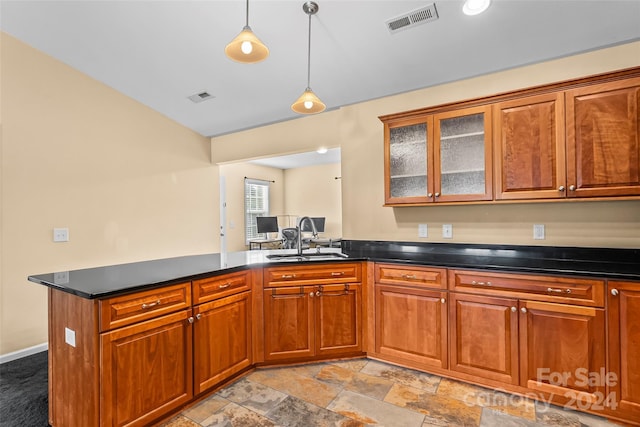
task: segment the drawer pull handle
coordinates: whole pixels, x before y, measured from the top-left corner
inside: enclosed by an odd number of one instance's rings
[[[477,281],[474,280],[470,283],[472,283],[472,285],[486,286],[490,286],[493,284],[489,281],[486,282],[482,281]]]
[[[231,286],[231,283],[227,283],[219,285],[219,289],[225,289]]]
[[[565,293],[569,294],[571,293],[571,289],[562,290],[562,289],[548,287],[547,290],[548,293]]]
[[[281,278],[284,279],[291,279],[296,277],[296,275],[294,274],[285,274],[281,275]]]
[[[156,306],[161,304],[161,301],[158,299],[157,301],[153,302],[146,304],[148,303],[143,303],[141,307],[143,309],[148,309]]]
[[[344,272],[333,272],[332,271],[331,276],[341,276],[345,274]]]
[[[407,279],[416,279],[416,276],[414,275],[404,274],[403,273],[402,278]]]

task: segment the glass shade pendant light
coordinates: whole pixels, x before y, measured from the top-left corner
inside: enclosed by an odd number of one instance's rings
[[[247,63],[254,63],[262,61],[267,58],[269,54],[269,50],[255,35],[252,31],[249,25],[249,0],[246,0],[246,24],[243,29],[225,48],[225,54],[231,59],[238,62]]]
[[[311,89],[310,84],[310,61],[311,39],[311,16],[318,12],[319,7],[318,4],[312,1],[309,1],[303,4],[303,10],[309,17],[308,46],[308,62],[307,87],[300,97],[293,103],[291,107],[294,112],[301,114],[310,114],[319,113],[325,110],[326,106],[315,94]]]

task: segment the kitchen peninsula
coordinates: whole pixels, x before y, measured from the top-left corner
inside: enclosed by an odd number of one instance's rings
[[[640,420],[640,363],[635,356],[640,350],[640,249],[561,248],[495,245],[435,244],[344,240],[341,249],[348,258],[269,259],[266,255],[288,251],[254,251],[200,255],[30,276],[29,280],[49,287],[49,421],[52,426],[148,425],[163,419],[260,365],[298,363],[335,358],[369,357],[539,399],[550,399],[555,403],[629,422]],[[614,373],[616,381],[581,383],[575,376],[558,383],[551,373]],[[323,248],[323,252],[334,253],[340,250]]]

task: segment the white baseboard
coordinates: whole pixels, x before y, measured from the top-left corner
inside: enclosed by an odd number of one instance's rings
[[[0,355],[0,364],[1,364],[25,357],[44,351],[48,350],[48,343],[45,342],[41,344],[16,351],[2,355]]]

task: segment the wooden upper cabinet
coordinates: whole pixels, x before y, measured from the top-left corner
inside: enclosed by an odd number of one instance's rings
[[[495,198],[499,200],[564,198],[566,194],[564,119],[564,93],[558,92],[496,103],[494,109],[495,191]]]
[[[566,92],[567,167],[568,197],[622,196],[629,195],[640,195],[640,77],[630,79],[592,85],[572,90]]]
[[[441,202],[492,200],[491,106],[481,106],[456,110],[437,114],[428,114],[390,120],[382,119],[385,124],[385,204],[390,206],[397,205],[422,205]]]
[[[424,204],[432,201],[433,187],[433,116],[422,116],[421,117],[406,119],[385,123],[385,169],[385,204],[389,205],[404,204]]]
[[[467,108],[434,115],[434,198],[436,202],[492,200],[492,142],[491,105]]]

